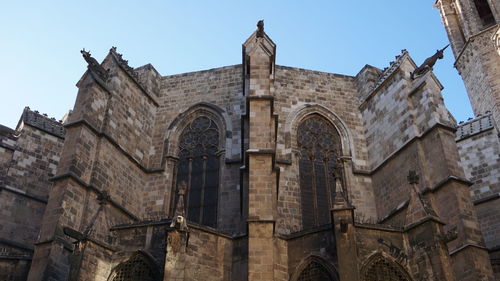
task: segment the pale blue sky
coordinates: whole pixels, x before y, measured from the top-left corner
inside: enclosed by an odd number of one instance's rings
[[[79,51],[85,47],[100,62],[113,45],[134,68],[151,62],[161,75],[167,75],[206,69],[241,63],[241,45],[254,30],[258,19],[265,19],[265,31],[277,45],[276,64],[354,76],[366,63],[383,69],[403,49],[407,49],[417,64],[448,43],[437,9],[433,8],[434,0],[425,0],[277,1],[270,0],[264,1],[120,1],[116,0],[84,1],[39,1],[3,1],[0,6],[0,61],[3,66],[0,70],[0,124],[14,128],[25,105],[59,119],[73,106],[77,92],[75,85],[86,69],[86,64]],[[445,104],[459,121],[471,117],[472,113],[463,83],[453,65],[454,60],[450,48],[445,53],[445,58],[437,63],[434,71],[444,86]]]

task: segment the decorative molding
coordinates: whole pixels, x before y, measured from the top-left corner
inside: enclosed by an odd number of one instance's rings
[[[61,121],[58,121],[54,118],[50,118],[45,114],[40,114],[37,110],[33,111],[28,107],[24,107],[23,113],[17,127],[18,129],[22,122],[24,124],[40,130],[45,132],[58,138],[63,139],[65,138],[65,130],[63,125]]]
[[[483,116],[479,115],[475,118],[464,123],[459,124],[457,129],[456,136],[456,142],[458,142],[486,131],[488,131],[494,128],[493,124],[492,113],[488,113]]]
[[[333,228],[332,224],[324,224],[326,225],[322,225],[312,228],[303,230],[287,234],[276,234],[275,237],[277,237],[283,240],[291,240],[303,237],[307,235],[312,234],[328,231],[333,231]]]
[[[473,185],[473,183],[466,179],[458,177],[451,175],[449,175],[449,176],[439,182],[432,187],[428,187],[424,188],[421,192],[422,195],[424,195],[428,193],[433,193],[438,191],[443,187],[449,182],[451,181],[455,181],[462,184],[469,186]]]
[[[44,204],[47,204],[48,200],[45,198],[41,197],[28,193],[25,191],[14,187],[8,186],[1,186],[0,184],[0,191],[5,190],[18,195],[25,197]]]
[[[495,200],[499,199],[500,197],[500,193],[497,193],[490,195],[486,197],[476,200],[473,201],[473,204],[477,206],[478,205]]]
[[[142,164],[123,148],[110,136],[104,132],[100,131],[87,121],[84,119],[83,119],[69,123],[64,126],[67,129],[80,126],[78,125],[83,125],[99,137],[103,137],[118,150],[124,155],[134,164],[139,168],[145,173],[149,174],[150,173],[159,173],[164,171],[165,167],[163,166],[159,168],[154,169],[146,168]]]
[[[8,246],[30,252],[34,252],[33,246],[32,248],[31,245],[26,245],[26,244],[10,240],[4,238],[0,238],[0,244],[3,244]]]
[[[397,214],[401,211],[407,208],[409,203],[409,199],[406,200],[388,213],[387,215],[383,217],[378,220],[378,223],[382,224],[383,223]]]
[[[449,255],[452,256],[470,247],[479,248],[477,249],[488,251],[488,250],[486,247],[479,245],[467,243],[454,249],[449,251]]]
[[[90,184],[85,183],[80,177],[72,172],[68,172],[63,174],[55,176],[50,179],[52,181],[56,181],[66,179],[71,179],[81,186],[89,189],[93,191],[97,194],[102,196],[105,192],[101,190],[95,186]],[[136,221],[139,221],[140,219],[120,204],[111,198],[109,198],[108,202],[127,216],[132,219]]]
[[[456,57],[454,64],[454,67],[458,69],[457,66],[460,60],[468,46],[470,44],[479,36],[483,34],[488,32],[493,29],[496,28],[500,27],[500,24],[496,24],[496,25],[491,26],[473,35],[468,38],[460,51]]]

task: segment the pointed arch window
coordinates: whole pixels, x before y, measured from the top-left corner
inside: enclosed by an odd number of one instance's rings
[[[297,280],[298,281],[334,281],[327,269],[320,264],[316,262],[312,261],[314,262],[309,263],[306,268],[302,271]]]
[[[219,179],[219,158],[217,154],[219,147],[219,129],[216,123],[206,116],[202,116],[195,119],[185,127],[180,136],[179,147],[179,158],[177,172],[177,186],[184,184],[187,186],[184,205],[186,206],[186,218],[191,221],[216,228],[217,220],[218,193]]]
[[[380,256],[373,259],[373,261],[369,263],[364,271],[363,276],[363,281],[410,281],[408,274],[397,265]]]
[[[304,229],[318,226],[330,223],[330,208],[332,200],[332,196],[335,190],[335,179],[341,177],[339,173],[339,168],[336,164],[341,150],[341,146],[340,135],[330,122],[318,115],[312,115],[299,124],[297,135],[298,147],[300,152],[299,167],[301,198],[302,220]]]
[[[113,281],[134,281],[138,280],[147,281],[158,281],[159,279],[157,270],[154,265],[144,255],[139,253],[140,254],[136,254],[128,260],[118,265],[113,272],[108,280]]]

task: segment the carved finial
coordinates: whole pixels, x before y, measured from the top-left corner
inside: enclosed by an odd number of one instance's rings
[[[417,175],[416,171],[412,170],[410,170],[408,175],[407,178],[409,183],[412,184],[418,184],[419,180],[419,176]]]
[[[257,24],[257,37],[260,38],[264,36],[264,20],[259,20]]]

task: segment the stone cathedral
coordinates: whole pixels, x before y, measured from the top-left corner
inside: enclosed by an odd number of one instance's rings
[[[456,60],[455,65],[466,86],[476,117],[458,124],[444,105],[439,81],[431,69],[443,55],[443,48],[423,63],[414,61],[405,49],[384,69],[366,65],[355,77],[275,65],[277,49],[260,20],[254,33],[243,43],[242,64],[162,77],[150,63],[133,69],[114,46],[100,64],[86,49],[81,52],[89,66],[77,84],[78,93],[74,108],[61,122],[26,107],[15,130],[0,125],[0,280],[4,281],[84,281],[222,281],[425,281],[500,281],[500,2],[496,0],[437,0],[435,6],[440,11]]]

